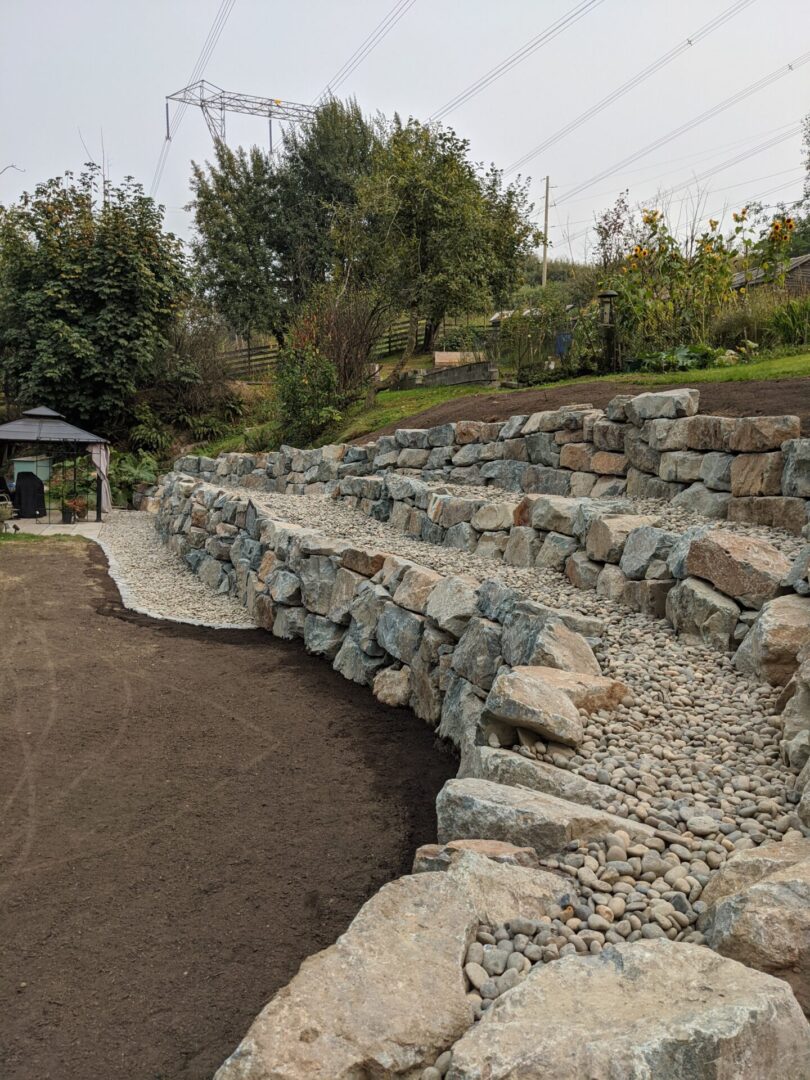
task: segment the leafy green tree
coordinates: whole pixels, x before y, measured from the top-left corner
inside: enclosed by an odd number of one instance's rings
[[[259,148],[231,150],[222,143],[217,145],[214,162],[202,167],[194,163],[192,179],[196,233],[193,248],[203,290],[233,331],[249,340],[259,333],[272,333],[282,342],[299,306],[307,300],[313,288],[329,280],[337,257],[332,228],[337,217],[354,204],[357,179],[368,172],[380,125],[365,119],[356,103],[331,100],[317,110],[312,119],[286,134],[280,155],[272,158]]]
[[[396,117],[384,141],[379,144],[370,176],[358,182],[358,204],[354,228],[343,223],[344,252],[354,259],[358,277],[374,281],[388,292],[409,315],[409,337],[403,360],[415,351],[418,320],[423,316],[428,323],[425,345],[429,348],[444,315],[480,310],[509,294],[519,278],[522,258],[538,239],[530,220],[525,188],[515,184],[504,189],[499,172],[492,170],[484,176],[468,158],[468,143],[449,129],[423,125],[412,119],[403,125]]]
[[[7,394],[22,406],[45,404],[105,434],[117,434],[127,425],[138,389],[151,380],[160,353],[167,347],[169,333],[187,281],[179,240],[162,230],[162,211],[130,177],[117,187],[104,180],[94,165],[75,179],[72,174],[46,181],[0,213],[0,368]]]
[[[194,200],[196,235],[192,245],[200,288],[232,330],[250,343],[257,334],[272,333],[281,336],[286,323],[283,276],[279,267],[277,186],[272,162],[260,148],[230,150],[224,142],[216,142],[214,162],[202,167],[193,162],[191,184]]]

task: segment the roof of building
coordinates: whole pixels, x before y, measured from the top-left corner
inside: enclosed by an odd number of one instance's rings
[[[92,444],[107,443],[106,439],[83,430],[67,422],[62,415],[46,407],[38,407],[25,412],[21,418],[0,426],[0,442],[27,443],[71,443]]]
[[[760,268],[756,268],[751,271],[742,271],[734,274],[731,284],[731,289],[738,289],[746,285],[754,285],[761,284],[764,278],[764,271]],[[785,275],[791,273],[794,269],[810,262],[810,253],[791,258],[785,271]]]

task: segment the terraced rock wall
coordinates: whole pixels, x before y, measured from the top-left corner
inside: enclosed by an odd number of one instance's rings
[[[731,1075],[802,1078],[810,1055],[810,960],[810,588],[806,549],[766,525],[669,529],[654,517],[664,504],[611,495],[499,495],[471,488],[466,496],[406,465],[376,463],[377,449],[341,448],[181,460],[152,498],[162,539],[210,588],[239,597],[249,615],[276,637],[295,638],[387,704],[408,706],[460,752],[459,774],[438,796],[438,841],[417,851],[413,874],[383,888],[335,945],[307,961],[293,981],[265,1007],[216,1080],[381,1075],[455,1079],[507,1075],[514,1065],[571,1064],[572,1017],[588,1014],[575,1074],[611,1069],[621,1053],[623,1076],[680,1075],[675,1046],[688,1046],[691,1075],[708,1080],[720,1065]],[[498,565],[564,570],[570,581],[590,576],[604,601],[604,619],[591,600],[579,612],[505,584]],[[362,510],[389,538],[411,534],[432,554],[429,567],[376,546],[310,526],[335,505]],[[450,534],[474,537],[475,566],[493,565],[493,577],[440,570]],[[657,595],[671,620],[688,619],[683,640],[654,618],[662,609],[650,600],[618,619],[614,600]],[[261,496],[278,491],[304,496],[292,522],[282,512],[299,499]],[[612,1006],[620,998],[633,1030],[618,1025]],[[521,426],[516,419],[498,427],[496,443]],[[560,1024],[548,1026],[550,1001],[560,1003]],[[726,650],[743,639],[733,661]]]
[[[338,479],[390,472],[405,473],[427,482],[497,487],[512,492],[598,497],[624,495],[633,498],[667,500],[707,517],[776,527],[798,535],[807,526],[810,491],[810,439],[800,439],[800,422],[796,416],[736,418],[698,415],[699,391],[686,389],[615,398],[604,412],[584,405],[514,417],[504,423],[459,422],[426,429],[403,429],[363,446],[339,444],[306,451],[288,447],[269,454],[227,454],[218,459],[193,457],[183,458],[182,469],[207,481],[236,483],[259,490],[290,492],[321,491]]]

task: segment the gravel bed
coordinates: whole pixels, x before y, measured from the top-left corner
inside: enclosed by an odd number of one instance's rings
[[[255,624],[238,601],[231,596],[215,594],[195,576],[182,560],[161,542],[156,532],[154,515],[135,511],[114,511],[105,518],[98,541],[108,559],[110,574],[117,585],[124,605],[131,610],[156,618],[217,628],[254,628]]]

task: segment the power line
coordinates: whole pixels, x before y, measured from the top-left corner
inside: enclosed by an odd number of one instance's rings
[[[237,0],[221,0],[220,6],[215,16],[191,73],[188,83],[193,83],[200,79],[215,48]],[[159,188],[173,138],[188,107],[187,103],[180,103],[170,123],[168,117],[168,102],[167,105],[167,129],[150,188],[150,195],[154,196]]]
[[[572,9],[526,43],[432,114],[429,120],[440,120],[448,113],[464,104],[500,78],[519,63],[551,41],[602,3],[604,0],[581,0]]]
[[[789,168],[751,178],[715,189],[711,193],[715,194],[756,183],[762,180],[794,173],[791,180],[784,183],[789,183],[798,178],[804,173],[804,168],[794,166]],[[593,223],[593,218],[589,217],[566,222],[566,226],[573,226]],[[691,194],[679,199],[673,200],[672,205],[678,205],[689,201],[695,197]],[[677,187],[653,197],[665,199],[671,192],[678,191]],[[560,220],[557,225],[551,224],[550,229],[565,229]],[[640,202],[650,202],[648,200],[640,200]],[[553,203],[555,209],[557,204]]]
[[[390,31],[410,9],[416,0],[399,0],[394,6],[329,81],[312,104],[319,104],[333,94],[380,43]]]
[[[790,63],[779,68],[737,92],[715,106],[675,129],[619,162],[566,192],[559,201],[566,201],[602,180],[620,171],[627,166],[712,118],[774,83],[810,61],[810,50]]]
[[[510,165],[505,170],[506,175],[513,173],[596,115],[669,64],[753,3],[755,0],[737,0],[730,7],[708,22],[688,37],[574,119],[549,136]]]
[[[753,139],[757,139],[762,135],[781,132],[794,125],[792,120],[790,123],[767,129],[741,139],[718,145],[709,151],[705,149],[676,157],[656,160],[627,171],[625,175],[632,175],[665,165],[669,166],[663,172],[648,178],[650,180],[662,179],[669,176],[672,171],[672,165],[683,161],[709,159],[717,156],[724,151],[743,144],[750,144]],[[615,195],[615,187],[595,194],[590,194],[566,201],[570,204],[593,201],[592,200]]]

